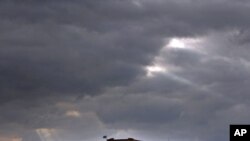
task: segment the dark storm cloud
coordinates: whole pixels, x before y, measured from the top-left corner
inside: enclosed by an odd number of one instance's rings
[[[92,9],[85,7],[91,2],[75,3],[63,3],[54,4],[54,2],[38,3],[20,2],[20,5],[14,2],[2,2],[3,11],[2,14],[2,25],[3,31],[1,35],[2,46],[1,51],[1,75],[3,76],[1,80],[1,89],[2,93],[6,93],[10,90],[27,93],[32,92],[31,96],[38,91],[60,92],[73,93],[77,92],[86,93],[97,91],[106,86],[125,85],[132,80],[140,73],[142,73],[141,66],[148,64],[153,56],[157,51],[161,44],[160,40],[148,35],[143,35],[142,32],[134,30],[134,26],[120,23],[111,20],[110,27],[105,28],[107,20],[101,20],[104,18],[99,13],[94,14],[103,18],[94,18],[91,13],[100,7],[99,3]],[[13,94],[2,94],[0,99],[11,98]],[[107,31],[99,31],[97,27],[91,26],[98,26]],[[64,19],[69,21],[60,21],[60,15]],[[13,97],[18,96],[14,91]],[[64,14],[64,10],[69,11]],[[26,97],[23,93],[21,97]],[[40,19],[37,22],[36,18]],[[90,24],[84,22],[91,22]]]
[[[162,50],[159,56],[162,60],[161,65],[167,67],[175,66],[179,70],[171,70],[168,72],[160,72],[154,76],[141,79],[128,88],[117,89],[107,92],[115,95],[120,94],[124,94],[124,96],[113,96],[113,98],[100,98],[100,103],[110,103],[109,100],[114,101],[119,101],[119,103],[113,102],[104,106],[100,106],[102,110],[98,111],[101,119],[113,127],[119,129],[120,127],[136,129],[142,131],[148,130],[147,134],[153,134],[161,138],[172,137],[170,138],[190,141],[195,139],[207,141],[218,140],[224,140],[228,139],[228,125],[233,124],[240,123],[244,124],[249,123],[250,114],[246,111],[250,107],[249,100],[249,74],[249,60],[248,56],[244,55],[248,45],[239,45],[237,40],[232,41],[231,38],[235,34],[223,33],[219,32],[205,37],[204,41],[198,45],[197,50],[191,49],[166,48]],[[157,108],[148,110],[147,104],[152,108]],[[171,79],[176,76],[180,79]],[[165,117],[161,121],[159,117]],[[231,52],[227,49],[232,47]],[[150,121],[146,120],[149,115]],[[145,105],[140,108],[141,103]],[[147,111],[148,116],[143,113]],[[117,115],[124,115],[118,118]],[[105,120],[107,119],[112,120],[113,122]],[[161,103],[164,105],[157,107]],[[112,105],[112,108],[108,107]],[[115,114],[109,114],[110,112]]]
[[[114,6],[108,2],[106,3],[99,2],[95,3],[88,1],[77,1],[69,2],[49,1],[41,2],[27,1],[23,2],[17,1],[1,1],[1,33],[0,38],[1,42],[0,57],[1,55],[0,71],[1,81],[0,79],[1,123],[1,136],[10,136],[14,135],[21,136],[26,140],[33,140],[37,136],[36,129],[43,128],[59,128],[70,134],[63,138],[67,139],[76,140],[81,134],[81,130],[86,133],[79,137],[88,138],[97,131],[98,125],[96,125],[94,120],[87,121],[86,116],[82,116],[81,120],[73,120],[65,116],[66,110],[53,106],[55,102],[67,99],[68,95],[72,95],[76,97],[86,94],[92,94],[97,92],[106,87],[110,87],[122,85],[126,85],[138,76],[144,74],[142,67],[148,64],[156,54],[162,43],[160,39],[154,37],[143,33],[145,29],[132,24],[122,22],[118,19],[109,18],[101,14],[104,12],[111,13],[114,11],[107,11],[113,6],[118,15],[125,20],[129,19],[122,12],[127,9],[125,4],[132,5],[130,2],[121,3],[116,1]],[[89,125],[85,123],[94,123]],[[72,135],[73,132],[78,134]]]
[[[1,50],[2,86],[1,91],[16,90],[16,89],[27,92],[40,89],[58,92],[77,92],[86,93],[98,90],[102,87],[127,84],[142,72],[141,67],[147,65],[160,47],[162,38],[172,35],[176,35],[185,36],[219,28],[220,29],[244,27],[248,24],[247,4],[216,2],[207,3],[199,2],[194,3],[190,2],[158,1],[157,2],[145,1],[141,1],[141,7],[133,4],[133,1],[114,1],[111,0],[103,2],[83,1],[62,2],[54,1],[37,2],[1,1],[1,25],[3,31],[1,35],[2,46]],[[165,33],[160,37],[159,29]]]
[[[164,136],[165,132],[171,133],[174,138],[182,140],[225,140],[226,136],[225,130],[230,122],[248,122],[249,116],[246,112],[250,105],[248,100],[249,84],[249,42],[250,3],[246,1],[222,0],[203,1],[199,0],[158,0],[154,1],[146,0],[108,0],[102,1],[84,0],[60,1],[54,0],[36,1],[1,0],[0,5],[0,99],[1,110],[0,123],[0,138],[16,135],[28,141],[38,140],[37,129],[44,129],[40,132],[51,132],[56,128],[60,136],[67,140],[93,139],[92,136],[97,136],[107,129],[111,134],[116,132],[112,129],[133,129],[148,133],[157,140]],[[185,49],[174,49],[160,50],[168,38],[181,37],[199,38],[201,36],[206,40],[199,45],[203,48],[201,52]],[[179,68],[163,73],[157,73],[152,77],[147,77],[145,67],[155,61],[156,55],[164,60],[160,64],[167,68]],[[69,104],[59,104],[63,101]]]

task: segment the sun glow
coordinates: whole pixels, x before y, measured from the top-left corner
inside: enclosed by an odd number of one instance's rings
[[[164,55],[168,50],[169,49],[176,49],[187,50],[191,50],[197,52],[202,52],[201,43],[202,43],[204,39],[200,37],[198,38],[178,38],[174,37],[176,38],[168,38],[166,39],[166,43],[160,51],[159,56],[156,56],[154,60],[153,61],[152,65],[146,66],[145,68],[147,77],[153,77],[157,75],[158,74],[162,74],[171,73],[171,71],[178,71],[181,69],[180,67],[169,64],[167,64],[163,63],[167,61],[164,60]]]
[[[162,73],[167,71],[166,68],[163,67],[159,65],[154,65],[152,66],[147,66],[146,68],[147,72],[147,76],[150,76],[148,77],[153,76],[154,76],[155,73]]]
[[[57,140],[56,137],[56,130],[55,129],[45,128],[38,128],[40,129],[36,129],[36,132],[39,136],[41,141],[56,141]]]
[[[173,48],[186,49],[194,49],[198,46],[197,45],[203,40],[199,38],[173,38],[169,40],[165,47],[169,48]]]
[[[171,39],[168,45],[169,47],[176,48],[185,48],[185,43],[180,39],[175,38]]]

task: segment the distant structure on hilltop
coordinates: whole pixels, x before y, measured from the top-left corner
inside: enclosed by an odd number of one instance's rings
[[[139,141],[141,140],[132,139],[134,138],[121,139],[116,139],[112,138],[107,139],[107,137],[108,136],[104,136],[102,137],[108,140],[105,141]]]
[[[140,141],[132,138],[124,139],[119,139],[109,138],[111,139],[107,139],[107,141]]]

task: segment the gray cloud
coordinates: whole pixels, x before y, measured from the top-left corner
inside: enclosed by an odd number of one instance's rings
[[[10,139],[16,136],[28,141],[38,140],[45,133],[53,134],[52,140],[98,140],[98,136],[105,134],[113,135],[118,137],[126,135],[119,135],[120,131],[126,131],[128,135],[138,136],[146,140],[164,140],[168,137],[182,141],[200,140],[207,141],[226,140],[229,123],[248,123],[250,115],[246,112],[249,107],[249,53],[249,2],[245,1],[225,0],[214,0],[207,2],[196,0],[158,0],[154,1],[144,0],[117,0],[95,1],[86,0],[60,1],[55,0],[49,1],[14,1],[1,0],[0,5],[0,101],[0,141]],[[198,43],[194,44],[195,49],[163,47],[167,40],[174,38],[187,38],[203,39]],[[148,76],[146,67],[155,63],[168,70],[164,72],[154,72],[154,76]]]

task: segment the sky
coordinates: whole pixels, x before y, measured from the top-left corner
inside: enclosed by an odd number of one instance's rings
[[[0,141],[103,141],[102,137],[106,135],[111,138],[124,138],[133,137],[145,141],[229,141],[229,124],[250,124],[250,86],[250,2],[246,0],[69,0],[0,0]]]

